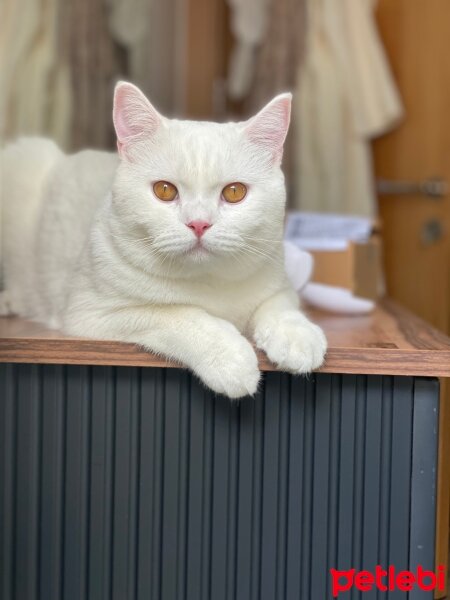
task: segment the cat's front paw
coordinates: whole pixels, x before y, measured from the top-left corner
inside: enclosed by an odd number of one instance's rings
[[[308,373],[322,365],[326,351],[327,343],[324,333],[318,326],[305,319],[305,317],[299,313],[293,311],[282,315],[268,323],[262,323],[256,327],[254,337],[257,346],[266,352],[269,359],[281,369],[295,374]]]
[[[255,394],[259,383],[260,373],[258,366],[258,360],[252,345],[242,336],[236,334],[228,336],[226,340],[221,340],[221,343],[215,343],[213,348],[205,349],[205,358],[194,370],[203,382],[213,391],[227,396],[232,399],[236,399]]]

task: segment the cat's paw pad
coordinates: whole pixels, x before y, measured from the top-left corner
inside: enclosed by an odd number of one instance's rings
[[[195,370],[200,379],[213,391],[227,396],[232,399],[236,399],[256,394],[260,376],[257,357],[250,343],[244,338],[236,334],[225,341],[225,343],[215,344],[213,352],[205,350],[205,359]]]
[[[326,351],[327,343],[324,333],[318,326],[308,321],[299,313],[290,313],[269,325],[262,326],[256,329],[254,338],[257,346],[265,351],[269,359],[281,369],[295,374],[308,373],[322,365]]]

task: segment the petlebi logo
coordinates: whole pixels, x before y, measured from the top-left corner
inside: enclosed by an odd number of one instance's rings
[[[402,570],[398,570],[393,566],[388,566],[387,568],[377,565],[373,571],[364,570],[358,571],[355,569],[343,570],[331,569],[330,571],[332,586],[332,592],[333,598],[337,598],[342,594],[351,590],[356,589],[362,592],[369,592],[373,590],[378,590],[383,592],[390,591],[398,591],[407,592],[417,589],[424,591],[445,591],[445,569],[443,565],[438,566],[436,573],[429,570],[425,570],[420,564],[414,571]]]

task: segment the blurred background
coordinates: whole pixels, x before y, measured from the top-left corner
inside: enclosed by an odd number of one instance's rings
[[[290,209],[362,216],[370,219],[383,241],[383,261],[387,293],[441,329],[449,333],[450,311],[450,203],[447,183],[450,179],[450,60],[450,2],[444,0],[194,0],[0,0],[0,134],[4,141],[22,134],[48,135],[70,152],[85,147],[113,149],[115,142],[111,116],[112,90],[117,79],[131,80],[141,87],[157,108],[169,116],[212,120],[245,119],[279,91],[294,91],[293,119],[284,160]]]

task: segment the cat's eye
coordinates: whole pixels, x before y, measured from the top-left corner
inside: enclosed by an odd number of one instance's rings
[[[153,190],[157,198],[163,201],[173,201],[178,195],[178,191],[175,185],[167,181],[156,181],[153,186]]]
[[[239,202],[245,198],[247,191],[247,189],[245,185],[239,182],[236,182],[229,184],[223,188],[222,192],[222,196],[227,202],[231,203],[235,203]]]

